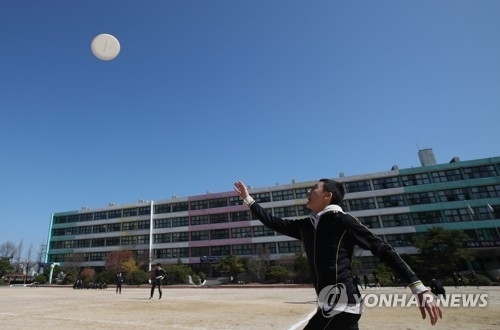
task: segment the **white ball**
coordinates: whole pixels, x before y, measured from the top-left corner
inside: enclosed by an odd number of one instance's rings
[[[120,52],[121,47],[119,41],[113,36],[109,34],[98,34],[92,41],[91,45],[91,49],[94,55],[98,58],[102,60],[112,60],[117,57]]]

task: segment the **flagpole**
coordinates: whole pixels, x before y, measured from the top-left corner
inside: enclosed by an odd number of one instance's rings
[[[475,214],[473,210],[467,202],[465,202],[469,211],[470,215],[470,218],[473,224],[476,235],[477,242],[478,240],[479,242],[479,237],[477,228],[475,222],[474,216]]]
[[[493,216],[494,209],[493,208],[484,198],[485,203],[486,202],[489,215],[490,215],[490,218],[494,226],[497,233],[498,238],[500,239],[500,233],[498,228],[496,224],[496,222]]]

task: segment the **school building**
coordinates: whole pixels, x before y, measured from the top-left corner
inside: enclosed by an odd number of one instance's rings
[[[173,197],[165,200],[143,201],[122,205],[111,204],[107,207],[54,213],[51,218],[46,257],[46,263],[78,262],[82,266],[103,270],[107,252],[131,249],[141,263],[175,263],[180,260],[197,271],[202,271],[209,276],[213,275],[213,267],[221,257],[231,254],[243,257],[276,259],[292,258],[303,250],[300,242],[268,229],[253,217],[233,190],[186,197]],[[412,238],[435,226],[451,229],[462,229],[473,239],[467,246],[478,251],[478,257],[472,266],[477,270],[489,271],[495,277],[500,275],[500,157],[461,161],[457,156],[448,163],[437,164],[432,149],[422,149],[418,154],[422,166],[403,169],[394,166],[388,171],[358,175],[330,177],[344,184],[346,193],[342,208],[352,215],[394,247],[398,253],[414,254],[419,252],[411,244]],[[251,186],[249,190],[254,199],[276,216],[286,218],[307,217],[309,212],[305,207],[308,190],[319,178],[310,178],[313,180],[259,188]],[[361,271],[370,272],[378,262],[369,252],[360,250],[355,252],[361,263]]]

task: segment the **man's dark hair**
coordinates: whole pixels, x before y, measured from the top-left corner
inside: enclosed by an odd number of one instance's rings
[[[155,265],[161,267],[161,263],[158,263]]]
[[[323,191],[330,192],[332,193],[332,197],[330,203],[331,204],[340,205],[343,200],[345,193],[345,192],[344,188],[342,184],[336,181],[329,179],[320,179],[319,181],[324,183],[323,187]]]

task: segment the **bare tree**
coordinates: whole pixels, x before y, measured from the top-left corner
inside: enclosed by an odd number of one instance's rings
[[[12,263],[14,256],[18,253],[16,252],[17,248],[15,244],[9,241],[8,242],[2,243],[0,246],[0,257],[9,259],[10,263],[11,261]]]
[[[23,247],[23,241],[21,240],[17,246],[12,262],[16,270],[16,272],[20,272],[21,268],[21,258]]]
[[[36,262],[37,261],[33,260],[33,244],[30,244],[27,254],[26,253],[25,270],[26,274],[29,275],[31,269]]]
[[[270,253],[267,247],[263,243],[262,246],[257,247],[257,255],[252,257],[248,258],[247,267],[248,271],[254,276],[256,277],[259,282],[264,280],[265,273],[269,264],[270,258]]]
[[[39,274],[41,269],[41,267],[45,267],[43,265],[45,261],[46,247],[47,247],[45,243],[41,243],[40,246],[40,248],[37,255],[37,262],[35,266],[36,267],[35,270],[37,274]]]

